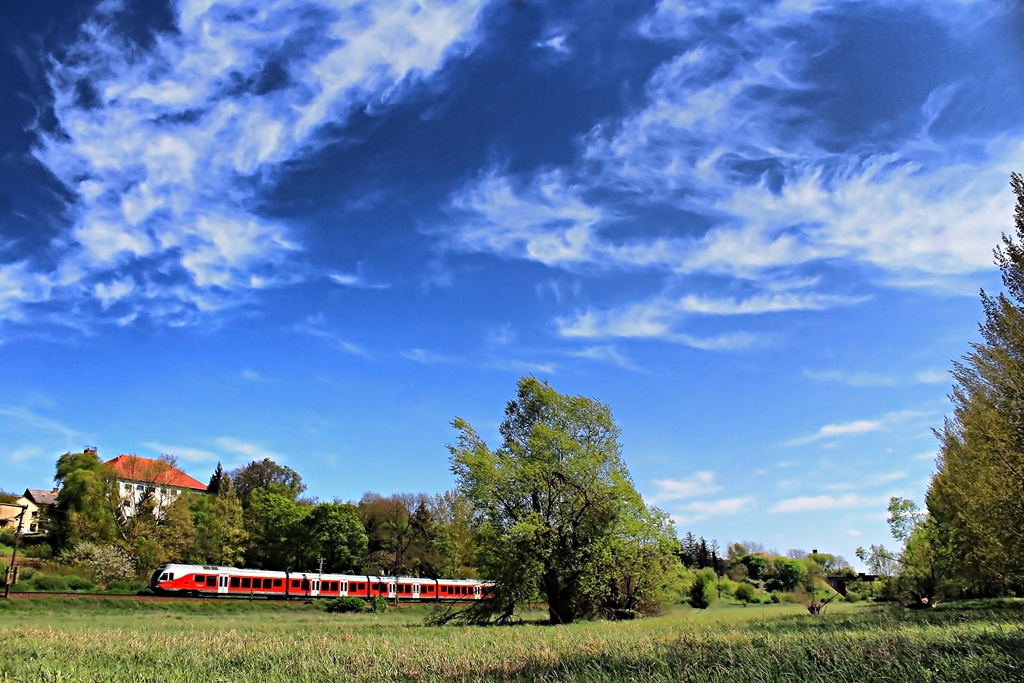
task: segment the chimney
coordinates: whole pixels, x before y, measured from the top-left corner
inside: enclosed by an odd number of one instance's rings
[[[52,492],[52,493],[57,494],[59,493],[59,488],[57,487],[53,487]]]
[[[84,453],[89,454],[93,454],[93,455],[97,454],[97,447],[88,445],[84,447]]]
[[[812,554],[818,554],[818,550],[816,549],[812,549]]]

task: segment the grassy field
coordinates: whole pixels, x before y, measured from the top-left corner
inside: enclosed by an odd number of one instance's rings
[[[382,615],[330,615],[309,606],[266,603],[141,604],[78,598],[71,602],[10,601],[0,607],[0,681],[503,681],[914,681],[1024,681],[1024,602],[993,605],[951,605],[928,613],[865,606],[835,605],[822,617],[811,617],[799,606],[724,607],[701,612],[681,607],[662,617],[630,622],[575,624],[564,628],[535,625],[488,628],[422,626],[425,609],[403,610]]]

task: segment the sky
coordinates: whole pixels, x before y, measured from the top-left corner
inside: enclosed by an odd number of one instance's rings
[[[1011,171],[1024,171],[1024,8],[1012,0],[564,0],[187,0],[146,2],[39,0],[0,5],[0,489],[49,488],[58,455],[95,445],[101,457],[175,455],[185,472],[205,482],[219,461],[230,469],[267,456],[298,471],[318,499],[358,500],[364,492],[441,492],[454,486],[448,467],[453,417],[467,419],[491,445],[518,377],[534,374],[562,393],[588,395],[609,404],[621,430],[622,454],[639,491],[687,531],[726,543],[749,539],[779,551],[816,548],[853,558],[856,546],[888,541],[885,506],[893,494],[923,500],[951,387],[950,367],[978,338],[979,288],[1000,289],[991,251],[1012,224]]]

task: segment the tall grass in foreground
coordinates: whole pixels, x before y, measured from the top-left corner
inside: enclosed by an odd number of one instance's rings
[[[663,617],[632,622],[575,624],[567,627],[528,626],[483,628],[421,626],[410,614],[341,616],[308,611],[276,610],[197,615],[178,612],[93,612],[78,607],[65,614],[6,613],[0,627],[0,681],[349,681],[747,681],[1024,681],[1024,613],[1015,605],[992,609],[955,609],[926,613],[880,608],[847,608],[814,618],[790,606],[702,611],[680,610]]]

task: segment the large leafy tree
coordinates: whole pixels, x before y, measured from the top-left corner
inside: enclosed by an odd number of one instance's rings
[[[306,489],[301,477],[296,471],[286,466],[279,464],[268,458],[262,460],[252,462],[231,472],[230,476],[233,482],[235,492],[244,508],[248,508],[254,491],[260,490],[284,496],[295,502]],[[214,481],[215,485],[219,486],[219,481]]]
[[[311,511],[310,506],[294,500],[287,494],[259,488],[252,491],[248,507],[244,509],[243,520],[249,543],[245,553],[245,562],[247,566],[264,569],[281,570],[289,569],[308,570],[316,568],[301,566],[307,558],[304,545],[308,540],[304,532],[304,524]]]
[[[358,562],[366,555],[368,542],[367,536],[354,505],[335,501],[334,503],[322,503],[315,506],[306,518],[302,528],[306,538],[304,545],[308,566],[318,566],[319,560],[323,561],[323,572],[350,572],[356,569]]]
[[[112,543],[118,541],[121,537],[118,521],[120,516],[120,498],[115,477],[100,459],[95,451],[89,450],[81,453],[64,453],[57,461],[54,481],[61,487],[54,513],[54,526],[52,542],[57,550],[82,541],[93,541],[101,543]]]
[[[926,498],[929,516],[949,531],[942,545],[956,549],[955,574],[977,593],[1024,587],[1024,485],[1024,299],[1024,180],[1018,173],[1011,174],[1011,185],[1016,197],[1015,236],[1003,234],[1001,245],[994,252],[1005,290],[993,296],[981,291],[984,320],[980,325],[981,341],[973,343],[961,362],[954,363],[953,412],[938,433],[941,443],[937,467]]]
[[[657,592],[657,582],[639,574],[664,572],[676,540],[663,514],[647,508],[633,486],[620,453],[619,432],[608,406],[588,397],[563,395],[532,376],[519,379],[516,398],[508,403],[499,429],[504,441],[496,451],[489,448],[467,422],[457,418],[452,424],[460,433],[457,444],[449,446],[459,489],[479,514],[480,569],[484,577],[496,581],[495,597],[482,604],[476,616],[481,619],[512,617],[515,605],[539,597],[548,604],[550,621],[557,624],[650,604],[639,597]]]

